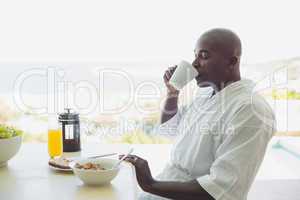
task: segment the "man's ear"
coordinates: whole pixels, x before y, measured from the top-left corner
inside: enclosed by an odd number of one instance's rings
[[[237,56],[233,56],[230,60],[230,64],[233,66],[235,66],[238,62],[239,58]]]
[[[230,70],[233,70],[237,63],[238,63],[239,59],[237,56],[234,56],[230,58],[230,62],[229,67]]]

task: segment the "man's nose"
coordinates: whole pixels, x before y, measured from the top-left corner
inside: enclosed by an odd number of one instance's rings
[[[198,69],[202,67],[200,65],[199,62],[196,61],[198,60],[194,60],[192,63],[192,65],[195,69],[199,70]]]
[[[196,70],[198,66],[196,65],[199,63],[196,62],[196,58],[192,63],[192,66],[196,68]]]

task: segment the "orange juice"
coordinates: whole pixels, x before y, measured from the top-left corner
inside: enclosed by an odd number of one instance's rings
[[[49,129],[48,132],[48,152],[50,157],[52,158],[56,156],[61,156],[62,154],[63,148],[62,135],[62,131],[59,129]]]

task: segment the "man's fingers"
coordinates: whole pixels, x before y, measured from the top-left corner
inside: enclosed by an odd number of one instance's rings
[[[134,155],[129,155],[123,160],[125,160],[131,163],[136,166],[138,165],[142,165],[145,161],[146,163],[146,161],[138,156]]]
[[[126,157],[136,161],[139,160],[143,160],[143,159],[135,155],[129,155]]]
[[[123,160],[127,160],[126,161],[130,159],[134,159],[135,157],[135,155],[127,155],[125,159]],[[121,159],[126,155],[121,154],[123,155],[119,155],[119,159]]]
[[[126,161],[130,163],[135,166],[136,166],[137,162],[137,159],[135,158],[130,157],[126,157],[125,160]]]
[[[172,75],[176,69],[177,66],[172,66],[174,67],[170,67],[165,71],[164,76],[164,78],[165,82],[170,80],[170,79]]]
[[[168,81],[171,77],[172,76],[172,72],[170,71],[166,71],[166,76],[168,79]]]
[[[171,70],[166,70],[164,74],[164,78],[165,76],[168,81],[172,75],[170,71]]]
[[[136,155],[132,155],[133,157],[140,160],[144,160],[144,159]]]
[[[171,67],[168,68],[168,70],[172,71],[170,72],[176,71],[174,70],[178,67],[176,65]]]
[[[167,70],[166,72],[165,70],[164,79],[165,81],[169,81],[172,76],[173,73],[171,71]]]
[[[169,80],[166,75],[166,73],[163,77],[165,84],[167,84]]]

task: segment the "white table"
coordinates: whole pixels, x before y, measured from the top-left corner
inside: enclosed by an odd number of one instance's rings
[[[28,200],[41,198],[47,200],[53,199],[74,200],[90,200],[97,199],[114,200],[118,199],[135,200],[137,191],[136,182],[129,164],[124,164],[118,176],[112,181],[111,185],[103,187],[88,187],[82,184],[80,180],[75,177],[71,174],[63,174],[54,172],[48,168],[47,144],[23,144],[19,153],[11,160],[6,168],[0,168],[0,200]],[[272,144],[279,138],[274,138],[270,144],[265,158],[254,183],[250,190],[248,200],[295,200],[299,198],[300,194],[300,160],[285,152],[279,149],[272,149]],[[135,151],[134,153],[148,160],[152,172],[155,176],[165,164],[168,158],[171,145],[134,145]],[[84,144],[82,155],[98,154],[116,152],[126,152],[130,147],[127,145]],[[289,140],[289,138],[280,138],[285,139]]]
[[[64,200],[91,200],[95,199],[100,200],[131,200],[135,200],[136,183],[133,179],[131,166],[128,164],[123,164],[118,176],[113,180],[111,184],[103,187],[90,187],[86,186],[76,177],[71,173],[59,173],[49,169],[48,164],[47,144],[23,144],[18,154],[9,162],[7,167],[0,168],[0,200],[32,200],[36,199],[51,200],[55,199]],[[108,153],[116,151],[113,147],[105,149],[98,145],[94,144],[90,145],[85,145],[82,154],[88,155],[89,153],[94,154],[101,153]],[[121,146],[117,149],[122,151],[122,147],[125,151],[126,146]]]

